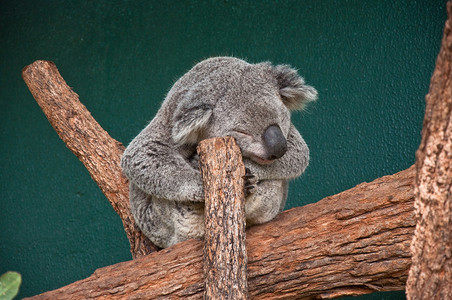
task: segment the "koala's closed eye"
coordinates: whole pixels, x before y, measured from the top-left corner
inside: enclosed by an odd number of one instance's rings
[[[252,138],[252,135],[251,135],[243,130],[237,129],[232,130],[234,133],[244,136],[248,138]]]

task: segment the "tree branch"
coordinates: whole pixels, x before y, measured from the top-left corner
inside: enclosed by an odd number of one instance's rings
[[[271,222],[250,228],[247,232],[249,291],[250,297],[258,299],[311,298],[330,298],[347,295],[356,295],[378,291],[403,290],[411,262],[409,247],[414,233],[415,217],[413,206],[415,169],[412,167],[404,171],[359,185],[352,189],[311,204],[284,212]],[[59,289],[36,296],[35,299],[135,298],[167,297],[188,299],[201,298],[203,293],[202,268],[202,242],[190,240],[144,257],[138,257],[153,251],[149,241],[138,231],[130,214],[128,203],[127,183],[120,170],[119,159],[124,148],[102,129],[78,100],[78,96],[68,87],[52,62],[37,61],[23,70],[23,77],[35,98],[60,136],[85,165],[122,219],[131,244],[132,252],[137,259],[99,269],[90,277]],[[445,223],[433,223],[435,227],[425,227],[426,232],[432,232],[438,228],[444,233],[439,252],[435,252],[435,247],[420,247],[435,255],[434,265],[426,265],[433,271],[430,283],[441,284],[441,276],[450,278],[451,262],[450,236],[451,186],[450,179],[451,127],[451,59],[450,52],[452,41],[448,38],[443,38],[444,51],[440,55],[427,99],[426,121],[431,117],[447,115],[446,123],[437,128],[433,125],[423,129],[423,143],[417,153],[419,193],[418,209],[421,223],[425,212],[431,208],[442,211],[430,205],[444,204]],[[425,137],[436,132],[442,132],[441,146],[431,147]],[[446,101],[439,110],[430,108],[429,97],[434,98],[437,92]],[[412,274],[415,279],[427,276],[422,270],[416,257]],[[422,242],[422,236],[417,234],[413,248],[424,244],[431,245],[430,239]],[[449,36],[452,5],[448,4],[449,18],[445,32]],[[429,193],[441,190],[438,199],[430,199]],[[423,177],[422,170],[428,170],[433,177]],[[435,161],[429,161],[430,154],[437,157]],[[425,197],[421,194],[423,187],[428,192]],[[422,185],[430,180],[434,185]]]
[[[415,234],[412,244],[413,261],[407,286],[407,294],[409,299],[452,299],[452,170],[451,166],[452,158],[452,22],[452,2],[447,3],[448,18],[446,22],[440,52],[437,58],[436,65],[431,81],[429,92],[426,97],[426,110],[421,143],[416,155],[416,168],[417,172],[415,193],[416,197],[415,203],[417,222]]]
[[[32,94],[53,127],[69,149],[74,153],[85,166],[93,179],[98,185],[122,220],[124,228],[130,243],[133,257],[145,255],[158,249],[138,230],[130,211],[127,179],[123,175],[120,166],[120,159],[125,147],[119,142],[115,140],[99,125],[79,99],[78,95],[68,86],[58,71],[54,63],[46,61],[37,61],[23,69],[22,76]]]
[[[245,168],[240,150],[233,137],[219,137],[201,141],[197,148],[199,156],[199,163],[202,176],[205,196],[204,276],[205,280],[205,288],[204,299],[232,299],[236,300],[247,299],[248,294],[247,273],[247,257],[245,239],[245,230],[246,226],[244,184]]]
[[[354,188],[315,203],[283,212],[272,222],[250,228],[247,232],[249,294],[252,299],[330,298],[347,295],[357,295],[378,291],[403,290],[410,265],[409,245],[414,232],[413,185],[415,173],[413,167],[394,175],[386,176],[369,183],[360,184]],[[190,240],[138,259],[98,269],[92,276],[56,290],[33,297],[33,299],[77,299],[109,297],[109,299],[131,298],[150,299],[169,296],[173,299],[201,299],[203,294],[203,241]]]

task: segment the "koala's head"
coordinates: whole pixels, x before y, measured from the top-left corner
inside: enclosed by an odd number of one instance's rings
[[[301,109],[309,102],[316,99],[317,93],[315,89],[305,84],[303,78],[298,75],[297,71],[286,65],[273,66],[269,63],[251,64],[239,59],[228,57],[219,57],[206,60],[198,64],[180,79],[176,83],[168,94],[167,101],[169,106],[176,108],[172,117],[172,138],[177,145],[190,144],[196,144],[203,139],[222,136],[231,136],[235,138],[241,150],[244,157],[249,158],[260,164],[267,164],[283,156],[288,148],[287,141],[289,129],[291,125],[290,116],[290,111]]]

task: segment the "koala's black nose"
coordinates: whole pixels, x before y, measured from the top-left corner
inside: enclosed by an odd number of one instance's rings
[[[263,141],[266,148],[268,154],[266,159],[271,160],[277,159],[281,157],[286,153],[287,149],[287,141],[278,125],[270,125],[265,131],[263,135]]]

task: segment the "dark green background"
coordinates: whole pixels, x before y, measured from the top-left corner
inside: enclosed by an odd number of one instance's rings
[[[319,100],[306,111],[292,117],[311,149],[311,163],[305,174],[291,185],[288,208],[316,201],[366,181],[407,168],[414,163],[414,154],[420,141],[425,97],[439,48],[446,14],[444,1],[170,1],[33,1],[0,1],[1,57],[0,68],[1,140],[0,274],[10,269],[22,272],[23,280],[20,296],[28,296],[57,288],[88,276],[97,268],[130,259],[129,246],[120,220],[82,165],[58,137],[35,102],[21,78],[21,69],[39,58],[54,61],[65,79],[98,121],[114,138],[127,144],[151,119],[174,81],[195,63],[210,56],[233,55],[253,62],[268,61],[292,64],[319,92]],[[362,299],[405,299],[404,292],[373,294]]]

